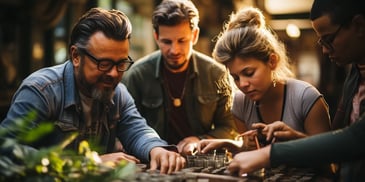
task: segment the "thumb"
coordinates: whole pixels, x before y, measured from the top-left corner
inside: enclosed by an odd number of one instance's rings
[[[274,137],[284,139],[285,140],[290,139],[290,133],[286,131],[275,131],[273,134]]]

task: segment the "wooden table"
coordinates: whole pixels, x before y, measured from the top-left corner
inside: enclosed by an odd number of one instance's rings
[[[260,170],[245,176],[230,175],[227,171],[222,168],[220,172],[214,171],[214,169],[200,169],[195,167],[191,168],[186,168],[178,172],[169,175],[161,174],[157,171],[150,171],[146,170],[136,175],[135,181],[150,181],[173,182],[228,182],[232,181],[239,182],[244,182],[248,181],[250,182],[273,181],[312,181],[331,181],[330,179],[324,178],[317,174],[313,169],[305,168],[288,168],[284,166],[280,166],[276,168],[266,169]],[[218,173],[212,174],[213,171]]]

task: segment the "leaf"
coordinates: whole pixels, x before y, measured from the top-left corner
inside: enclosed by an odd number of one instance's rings
[[[24,175],[25,173],[25,167],[21,165],[15,164],[10,158],[3,156],[1,157],[0,158],[0,176],[13,176]]]
[[[118,167],[113,171],[113,177],[115,177],[115,179],[128,179],[134,177],[134,176],[136,172],[137,168],[135,163],[128,162],[124,160],[122,160]],[[123,161],[125,162],[122,162]]]
[[[79,148],[80,152],[64,149],[79,135],[76,133],[71,133],[67,138],[57,145],[39,149],[35,149],[29,146],[23,144],[35,142],[46,135],[53,131],[54,124],[51,122],[42,122],[33,128],[32,124],[36,118],[36,112],[31,112],[25,117],[14,120],[13,124],[7,128],[0,128],[0,181],[51,181],[60,182],[65,181],[70,182],[91,181],[89,182],[112,181],[119,181],[123,179],[131,179],[136,172],[136,168],[135,164],[124,161],[112,168],[100,162],[100,157],[95,150],[100,146],[97,146],[98,140],[90,140],[82,142]],[[10,134],[16,138],[6,138]]]
[[[18,140],[19,138],[20,142],[29,143],[37,141],[39,139],[47,134],[48,134],[53,131],[54,125],[53,123],[41,123],[39,126],[27,132],[23,133],[18,136]]]

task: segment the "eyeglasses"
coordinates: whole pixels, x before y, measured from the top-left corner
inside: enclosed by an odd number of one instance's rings
[[[334,49],[332,43],[342,28],[344,24],[343,22],[334,33],[323,37],[318,40],[317,42],[319,45],[324,47],[331,51]]]
[[[89,57],[97,64],[97,67],[99,71],[108,72],[115,66],[117,67],[117,71],[120,72],[122,72],[127,71],[134,62],[129,55],[127,59],[122,59],[117,62],[114,61],[110,59],[99,59],[94,56],[84,48],[78,48],[78,50],[79,50]]]

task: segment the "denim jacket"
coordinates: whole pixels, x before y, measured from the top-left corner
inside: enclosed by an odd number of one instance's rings
[[[71,61],[66,61],[65,63],[36,71],[24,80],[13,97],[11,106],[6,117],[1,124],[1,127],[7,127],[14,122],[17,118],[21,118],[34,109],[37,111],[37,118],[29,128],[31,128],[41,122],[49,121],[55,124],[55,130],[43,140],[31,146],[36,148],[58,144],[58,142],[62,141],[72,132],[77,132],[82,133],[83,126],[81,103],[77,88],[76,87],[74,75],[74,69]],[[123,84],[119,83],[115,89],[115,93],[109,106],[106,107],[104,111],[107,119],[106,121],[100,121],[103,125],[100,144],[103,148],[103,152],[108,153],[113,151],[116,137],[120,140],[127,153],[129,153],[144,161],[149,161],[149,153],[152,148],[156,146],[166,146],[166,142],[160,139],[157,133],[150,127],[146,123],[146,121],[138,112],[133,99]],[[79,142],[77,138],[70,147],[76,150]]]
[[[193,51],[189,70],[193,70],[188,75],[187,79],[191,79],[187,83],[183,100],[185,107],[189,124],[193,132],[198,136],[208,135],[217,138],[235,138],[236,130],[232,114],[230,110],[232,103],[232,89],[229,80],[228,73],[225,69],[225,67],[206,55]],[[145,117],[149,125],[153,127],[163,139],[166,139],[168,130],[166,124],[168,117],[166,113],[171,106],[165,102],[170,98],[163,88],[164,80],[161,75],[162,56],[159,50],[153,53],[144,57],[137,61],[123,77],[122,81],[127,87],[132,96],[135,100],[136,105],[142,116]]]

